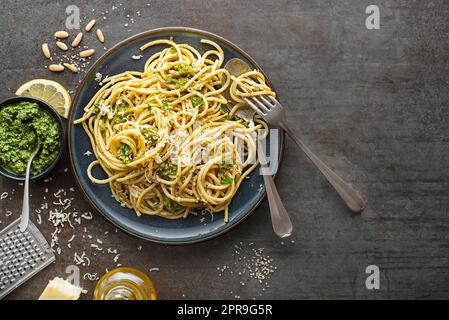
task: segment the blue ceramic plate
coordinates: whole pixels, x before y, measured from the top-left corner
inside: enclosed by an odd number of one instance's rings
[[[75,177],[81,189],[90,203],[110,221],[118,227],[138,237],[155,242],[170,244],[183,244],[197,242],[213,238],[231,229],[251,214],[265,197],[265,189],[263,183],[263,177],[258,174],[256,169],[241,186],[231,203],[228,223],[223,222],[223,214],[219,214],[199,216],[189,215],[187,219],[169,220],[154,216],[147,216],[137,217],[133,210],[121,207],[119,203],[113,199],[108,185],[96,185],[91,183],[87,176],[86,171],[89,164],[93,160],[93,155],[85,156],[86,151],[92,151],[89,140],[81,125],[73,126],[73,120],[82,117],[84,107],[100,87],[95,80],[96,73],[100,73],[105,76],[117,74],[129,70],[142,71],[147,59],[154,53],[164,47],[154,47],[140,53],[139,47],[153,40],[172,37],[179,43],[187,43],[200,50],[206,47],[199,41],[205,38],[217,42],[224,50],[226,62],[232,58],[239,58],[256,68],[260,69],[253,59],[232,43],[216,35],[204,31],[187,28],[161,28],[142,33],[129,38],[118,44],[105,53],[91,68],[83,80],[75,95],[69,118],[68,135],[69,153]],[[280,156],[283,152],[283,134],[280,134],[278,143]],[[105,173],[98,169],[93,173],[99,177],[106,177]],[[140,54],[144,55],[142,59],[136,61],[130,57]]]

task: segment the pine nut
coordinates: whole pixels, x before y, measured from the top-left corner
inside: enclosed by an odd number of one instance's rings
[[[53,64],[49,66],[48,69],[53,72],[60,72],[64,70],[65,69],[64,66],[63,66],[59,64]]]
[[[96,33],[97,35],[98,40],[102,43],[106,42],[105,41],[104,35],[102,31],[100,30],[102,29],[97,29]]]
[[[64,51],[67,51],[68,49],[67,45],[65,43],[58,41],[56,43],[57,47]]]
[[[86,58],[92,56],[95,52],[95,50],[93,49],[87,49],[89,50],[85,50],[79,53],[80,57],[82,58]]]
[[[45,44],[42,44],[42,50],[45,57],[45,58],[49,59],[51,56],[51,54],[47,43],[43,43]]]
[[[96,20],[92,20],[86,25],[85,30],[88,32],[93,28],[96,22]]]
[[[54,36],[59,39],[64,39],[69,37],[69,36],[68,32],[64,31],[58,31],[56,32],[55,32]]]
[[[71,45],[73,47],[77,47],[80,43],[83,37],[83,33],[81,32],[79,33],[78,34],[73,41]]]
[[[66,63],[62,64],[68,69],[73,72],[76,73],[78,72],[78,70],[76,66],[72,64]]]

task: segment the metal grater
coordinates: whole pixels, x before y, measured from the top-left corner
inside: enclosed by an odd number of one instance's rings
[[[21,233],[19,225],[21,219],[19,218],[0,232],[0,300],[54,261],[55,261],[55,256],[46,240],[36,226],[30,220],[26,231]]]

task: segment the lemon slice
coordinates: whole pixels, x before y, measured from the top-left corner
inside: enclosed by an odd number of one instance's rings
[[[54,108],[63,118],[67,118],[69,113],[71,103],[71,99],[70,95],[66,89],[60,84],[56,82],[51,80],[41,79],[34,79],[24,84],[16,91],[16,95],[23,96],[28,96],[40,99],[46,102]]]

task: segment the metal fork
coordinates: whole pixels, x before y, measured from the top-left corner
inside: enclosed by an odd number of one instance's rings
[[[363,211],[365,204],[360,194],[356,191],[334,172],[307,147],[295,134],[287,124],[285,120],[285,109],[274,97],[266,95],[268,96],[246,97],[244,99],[252,109],[264,119],[268,123],[282,128],[288,135],[303,151],[321,172],[335,189],[350,209],[354,212],[359,213]]]
[[[287,212],[280,197],[272,177],[268,172],[267,166],[268,162],[265,156],[260,140],[257,141],[258,144],[257,151],[261,167],[261,173],[263,177],[268,199],[272,221],[273,230],[279,237],[284,238],[288,237],[292,234],[293,228],[291,221]]]

